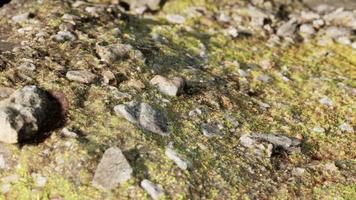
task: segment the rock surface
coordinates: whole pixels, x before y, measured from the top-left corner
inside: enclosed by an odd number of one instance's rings
[[[171,96],[175,96],[179,95],[182,91],[185,85],[185,82],[183,78],[179,77],[175,77],[171,80],[159,75],[157,75],[151,79],[150,83],[153,85],[158,87],[159,91],[167,95]]]
[[[14,145],[0,142],[0,199],[149,199],[158,184],[164,188],[164,199],[329,199],[353,199],[356,195],[353,189],[355,162],[355,127],[354,102],[356,91],[353,75],[356,60],[355,13],[348,4],[343,8],[328,4],[309,7],[299,0],[259,0],[239,1],[181,0],[153,1],[128,0],[74,0],[59,1],[40,0],[13,0],[0,8],[0,87],[17,88],[33,85],[48,89],[51,97],[69,100],[62,109],[68,111],[62,119],[52,118],[54,107],[49,106],[45,119],[55,119],[39,130],[29,141]],[[99,190],[93,184],[94,173],[106,149],[115,145],[121,148],[132,169],[131,180],[107,190],[118,171],[108,172],[105,181],[100,182]],[[188,81],[183,93],[175,85],[167,91],[173,91],[174,96],[167,95],[159,89],[160,82],[153,86],[149,81],[159,73],[170,86],[173,77],[183,77]],[[88,71],[96,77],[94,81],[79,76],[79,82],[66,78],[68,71]],[[14,91],[0,89],[0,101],[8,98]],[[123,105],[123,112],[115,116],[114,105]],[[51,127],[61,120],[67,119],[65,126]],[[165,115],[168,123],[156,116],[157,112]],[[281,132],[287,135],[255,134],[260,133]],[[294,139],[300,140],[304,145],[294,145]],[[129,106],[131,100],[138,102],[136,106]],[[253,133],[240,138],[241,133]],[[126,118],[134,120],[132,126]],[[151,107],[142,106],[142,101]],[[53,91],[60,91],[62,96]],[[143,181],[150,180],[152,184]]]
[[[290,21],[286,22],[279,27],[277,31],[277,35],[285,37],[293,37],[295,36],[296,28],[297,30],[297,25],[296,20],[292,19]]]
[[[222,133],[219,126],[215,124],[207,124],[205,123],[201,125],[202,132],[206,137],[221,136],[222,136]]]
[[[97,54],[100,56],[101,60],[107,63],[113,63],[121,59],[123,59],[129,56],[129,52],[133,50],[133,48],[131,45],[118,43],[119,44],[115,44],[104,46],[99,45],[101,44],[97,44],[96,49]]]
[[[162,2],[162,0],[123,0],[123,2],[125,2],[129,4],[131,10],[140,9],[144,8],[143,9],[147,8],[151,10],[151,11],[155,11],[159,9]]]
[[[10,96],[15,90],[11,88],[5,87],[0,87],[0,100],[4,99]]]
[[[165,155],[177,165],[180,169],[185,170],[186,170],[191,167],[191,164],[179,154],[174,150],[170,147],[167,147],[165,153]]]
[[[133,170],[123,154],[119,148],[115,147],[110,147],[112,148],[107,149],[104,154],[97,168],[92,182],[95,187],[102,189],[113,189],[117,187],[121,184],[129,180],[132,176]]]
[[[60,31],[55,35],[54,34],[53,39],[58,42],[74,41],[76,38],[76,36],[72,33],[68,31]]]
[[[149,180],[145,179],[141,181],[141,187],[146,190],[146,191],[154,200],[163,198],[164,194],[164,190],[162,186],[160,185],[155,184]]]
[[[177,24],[183,24],[185,22],[185,18],[183,16],[179,15],[167,15],[166,18],[169,22]]]
[[[69,79],[69,80],[81,83],[90,84],[88,83],[93,83],[97,77],[96,75],[88,71],[84,70],[80,70],[76,71],[68,71],[66,75],[67,79]]]
[[[31,139],[35,137],[43,126],[47,116],[47,112],[51,109],[50,106],[50,101],[47,93],[39,88],[35,86],[27,86],[14,92],[9,97],[5,99],[0,102],[0,141],[7,143],[17,143],[21,141]]]
[[[147,103],[141,102],[132,101],[125,105],[118,105],[114,107],[115,113],[122,116],[132,123],[136,125],[144,130],[164,136],[166,136],[170,134],[168,119],[166,116],[166,114],[159,110],[155,109]]]
[[[265,142],[269,143],[273,145],[274,149],[281,148],[285,151],[287,152],[291,152],[300,151],[301,141],[301,140],[295,138],[289,137],[283,135],[271,134],[259,134],[253,133],[255,134],[246,134],[241,136],[240,139],[240,143],[244,146],[248,148],[250,148],[258,144],[258,143]]]

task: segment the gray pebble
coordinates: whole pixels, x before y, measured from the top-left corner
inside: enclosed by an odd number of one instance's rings
[[[69,79],[69,80],[81,83],[89,84],[94,82],[97,76],[94,74],[88,71],[84,70],[79,70],[77,71],[68,71],[66,75],[67,79]]]
[[[165,153],[165,154],[168,158],[176,163],[179,168],[183,170],[187,170],[190,166],[190,163],[186,160],[179,154],[170,147],[167,147]]]
[[[175,77],[171,80],[159,75],[156,75],[155,77],[151,79],[150,83],[153,85],[158,87],[159,91],[167,95],[172,96],[176,96],[183,92],[182,91],[185,85],[185,82],[183,78],[179,77]]]
[[[55,36],[54,34],[53,39],[58,42],[61,42],[72,41],[76,40],[76,36],[72,33],[68,31],[59,31]]]
[[[141,181],[141,187],[146,190],[146,191],[154,200],[159,199],[163,197],[165,192],[164,191],[163,187],[161,185],[155,184],[149,180],[145,179]]]
[[[107,149],[104,154],[97,168],[92,182],[94,187],[102,189],[113,189],[117,187],[121,184],[127,181],[131,178],[133,170],[123,154],[119,148],[115,147],[110,147],[112,148]]]
[[[132,101],[125,105],[121,104],[116,106],[114,108],[115,113],[124,117],[132,123],[136,125],[144,130],[164,136],[168,136],[170,133],[170,131],[168,123],[168,119],[165,113],[157,109],[155,109],[147,103],[141,103]]]
[[[180,15],[167,15],[166,17],[167,21],[172,22],[170,23],[181,24],[185,23],[185,17],[184,17]]]

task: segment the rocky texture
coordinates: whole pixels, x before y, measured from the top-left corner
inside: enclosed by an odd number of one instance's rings
[[[143,9],[144,10],[148,9],[152,11],[155,11],[159,9],[160,8],[160,4],[164,2],[161,0],[124,0],[122,1],[130,5],[130,9],[135,10]]]
[[[246,134],[241,136],[240,139],[240,143],[244,146],[248,148],[254,147],[255,146],[259,144],[257,143],[265,142],[269,143],[273,145],[274,149],[281,149],[287,152],[291,152],[300,151],[301,141],[301,140],[294,138],[288,137],[283,135],[269,134],[257,134],[253,133],[255,134]]]
[[[15,90],[11,88],[5,87],[0,87],[0,100],[2,100],[10,96]]]
[[[11,148],[8,148],[6,144],[2,143],[0,143],[0,171],[6,171],[10,170],[15,167],[18,163],[17,158],[17,156],[13,155],[13,153],[11,150]]]
[[[23,70],[34,71],[36,68],[35,64],[29,60],[24,62],[18,67],[19,70]]]
[[[309,8],[299,1],[280,0],[216,1],[172,0],[162,2],[160,9],[152,12],[147,7],[134,9],[120,0],[60,1],[14,0],[0,8],[0,86],[13,89],[35,84],[49,91],[60,91],[68,98],[66,126],[44,132],[44,139],[18,145],[0,144],[0,199],[149,199],[149,194],[140,185],[142,180],[147,179],[164,187],[166,199],[327,199],[331,197],[339,199],[353,199],[355,195],[354,182],[355,134],[354,96],[356,92],[353,74],[355,62],[354,10],[320,5]],[[123,105],[133,100],[145,103],[164,112],[169,118],[170,135],[166,138],[156,134],[143,134],[141,125],[132,126],[124,117],[114,116],[114,105]],[[99,190],[91,184],[97,166],[105,150],[113,146],[120,146],[132,169],[132,180],[111,189]],[[240,143],[240,133],[281,133],[303,140],[299,153],[292,153],[264,138],[250,138],[254,144],[247,148]],[[183,77],[188,81],[183,94],[173,98],[160,92],[149,81],[158,74],[170,80],[174,77]],[[95,84],[81,84],[66,78],[67,71],[83,70],[96,74]],[[191,170],[183,170],[165,154],[166,148],[171,141],[174,145],[168,155],[175,159],[195,161]],[[208,137],[203,134],[202,124],[218,126],[224,137]],[[129,45],[122,55],[110,52],[110,46]],[[53,39],[60,31],[74,35],[75,39]],[[290,20],[294,21],[291,26],[294,30],[283,29],[278,36],[277,31]],[[24,13],[34,13],[17,22],[11,18]],[[324,96],[332,101],[332,107],[319,102]],[[180,16],[181,21],[168,21],[166,17],[173,15]],[[1,93],[2,99],[12,95],[10,91]],[[18,68],[26,62],[35,64],[35,69],[30,65]],[[52,115],[53,107],[47,114]]]
[[[164,190],[162,186],[160,185],[155,184],[149,180],[145,179],[141,181],[141,187],[146,190],[146,191],[154,200],[163,198],[164,194]]]
[[[356,2],[352,0],[341,0],[337,1],[331,0],[304,0],[305,3],[309,6],[313,8],[315,8],[321,5],[325,5],[335,7],[344,7],[348,9],[356,9]]]
[[[71,138],[77,138],[78,136],[78,134],[74,132],[67,129],[68,128],[63,128],[61,132],[64,137]]]
[[[222,127],[218,125],[214,124],[207,124],[205,123],[201,125],[202,132],[205,136],[209,137],[218,136],[222,136],[222,132],[221,131]]]
[[[118,44],[103,46],[101,44],[97,44],[96,49],[97,54],[100,56],[101,60],[109,64],[128,57],[129,53],[133,48],[131,45],[126,44],[122,44],[118,43]]]
[[[54,34],[53,39],[58,42],[74,41],[76,38],[76,36],[72,33],[68,31],[60,31],[55,35]]]
[[[34,138],[45,125],[46,119],[48,117],[47,113],[51,110],[51,103],[48,95],[46,92],[35,86],[27,86],[23,88],[18,90],[13,93],[7,98],[0,102],[0,141],[7,143],[17,143],[21,141],[28,140]]]
[[[158,87],[159,91],[167,95],[172,96],[176,96],[182,92],[185,85],[185,82],[183,78],[179,77],[175,77],[171,80],[159,75],[157,75],[151,79],[150,83],[153,85]]]
[[[131,178],[133,170],[123,154],[119,148],[115,147],[110,147],[112,148],[107,149],[104,154],[97,168],[92,182],[95,187],[102,189],[113,189],[117,187],[121,184],[127,181]]]
[[[28,19],[30,19],[28,18],[32,15],[30,14],[32,13],[26,12],[25,13],[13,16],[11,19],[15,22],[20,23]]]
[[[68,71],[66,74],[67,79],[81,83],[90,84],[88,83],[93,83],[97,77],[96,75],[88,71],[84,70],[81,70],[77,71]]]
[[[287,22],[283,23],[277,30],[277,35],[285,37],[294,37],[295,35],[295,34],[297,27],[297,23],[295,19],[292,19]]]
[[[333,101],[329,98],[328,97],[324,97],[320,99],[319,102],[324,105],[329,106],[333,106]]]
[[[183,24],[185,22],[185,18],[183,16],[179,15],[167,15],[166,18],[169,22],[177,24]]]
[[[180,169],[185,170],[186,170],[191,167],[191,164],[181,155],[174,150],[173,151],[172,147],[167,147],[165,153],[165,155],[177,165]]]
[[[47,182],[47,178],[39,174],[34,174],[36,173],[32,174],[32,176],[37,187],[41,187],[39,188],[45,187],[45,186]]]
[[[348,132],[349,133],[353,133],[354,132],[354,128],[352,126],[347,123],[342,123],[339,127],[341,131]]]
[[[118,105],[114,107],[115,113],[122,116],[130,122],[136,125],[146,131],[147,131],[165,136],[169,135],[170,133],[168,121],[166,114],[159,110],[155,109],[147,103],[141,102],[132,101],[127,104],[123,105]]]
[[[110,85],[114,85],[118,82],[116,80],[115,73],[114,75],[111,71],[107,70],[108,71],[104,71],[102,74],[104,84]]]

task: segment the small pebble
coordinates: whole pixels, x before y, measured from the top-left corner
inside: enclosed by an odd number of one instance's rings
[[[66,76],[69,80],[81,83],[89,84],[94,82],[96,78],[96,75],[88,71],[84,70],[80,70],[76,71],[68,71],[66,75]]]
[[[314,127],[312,130],[315,132],[320,133],[324,133],[325,131],[325,129],[321,127]]]
[[[294,168],[292,172],[292,175],[297,176],[302,176],[304,174],[305,170],[304,168],[296,167],[298,168]]]
[[[333,106],[333,102],[330,98],[326,97],[324,97],[320,99],[319,102],[320,103],[327,106]]]
[[[16,15],[11,18],[14,22],[20,23],[28,19],[29,19],[30,15],[32,14],[28,12],[25,13],[21,13],[23,14]]]
[[[102,71],[102,75],[104,84],[109,85],[115,85],[116,83],[116,78],[114,73],[108,70],[107,70],[103,72]]]
[[[183,78],[179,77],[175,77],[172,79],[168,79],[162,76],[158,75],[155,76],[155,77],[151,79],[150,83],[153,85],[158,87],[159,91],[167,95],[172,96],[176,96],[183,92],[182,91],[185,85],[185,82]]]
[[[72,33],[68,31],[59,31],[55,36],[54,34],[53,39],[58,42],[61,42],[72,41],[76,40],[76,36]]]
[[[72,138],[76,138],[79,136],[74,132],[70,131],[66,128],[63,128],[61,132],[64,137]]]
[[[3,184],[1,187],[1,191],[4,195],[5,194],[9,192],[11,188],[11,184],[10,184],[6,183],[8,184]]]
[[[339,127],[341,131],[350,133],[354,132],[354,130],[352,126],[347,123],[342,123]]]
[[[167,147],[165,153],[168,158],[175,162],[180,169],[185,170],[186,170],[190,167],[190,163],[187,161],[180,155],[171,148],[169,147]]]
[[[39,174],[32,174],[32,176],[37,187],[43,187],[45,186],[47,182],[47,178]]]
[[[167,21],[172,22],[170,23],[181,24],[185,23],[185,17],[184,17],[180,15],[167,15],[166,17]]]
[[[17,69],[22,70],[32,71],[36,70],[36,68],[35,64],[34,64],[31,62],[27,61],[21,64],[21,65],[17,67]]]
[[[0,169],[5,169],[6,167],[6,162],[4,157],[1,153],[0,156]]]
[[[159,199],[163,197],[164,195],[164,190],[162,186],[157,184],[155,184],[149,180],[145,179],[141,181],[141,187],[146,190],[146,191],[154,200]]]

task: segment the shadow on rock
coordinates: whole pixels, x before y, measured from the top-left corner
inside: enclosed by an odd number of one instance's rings
[[[123,152],[125,156],[129,162],[131,166],[135,166],[133,168],[133,175],[137,178],[141,179],[150,178],[149,175],[147,166],[144,163],[144,159],[140,154],[139,150],[135,148],[134,148],[127,151]]]
[[[21,134],[19,134],[19,144],[21,147],[25,145],[36,145],[42,142],[51,135],[53,131],[58,129],[64,126],[66,122],[67,118],[67,112],[69,105],[68,101],[63,93],[59,92],[44,92],[48,99],[47,106],[45,113],[47,115],[40,125],[37,134],[32,138],[25,138],[21,137],[20,138]]]

